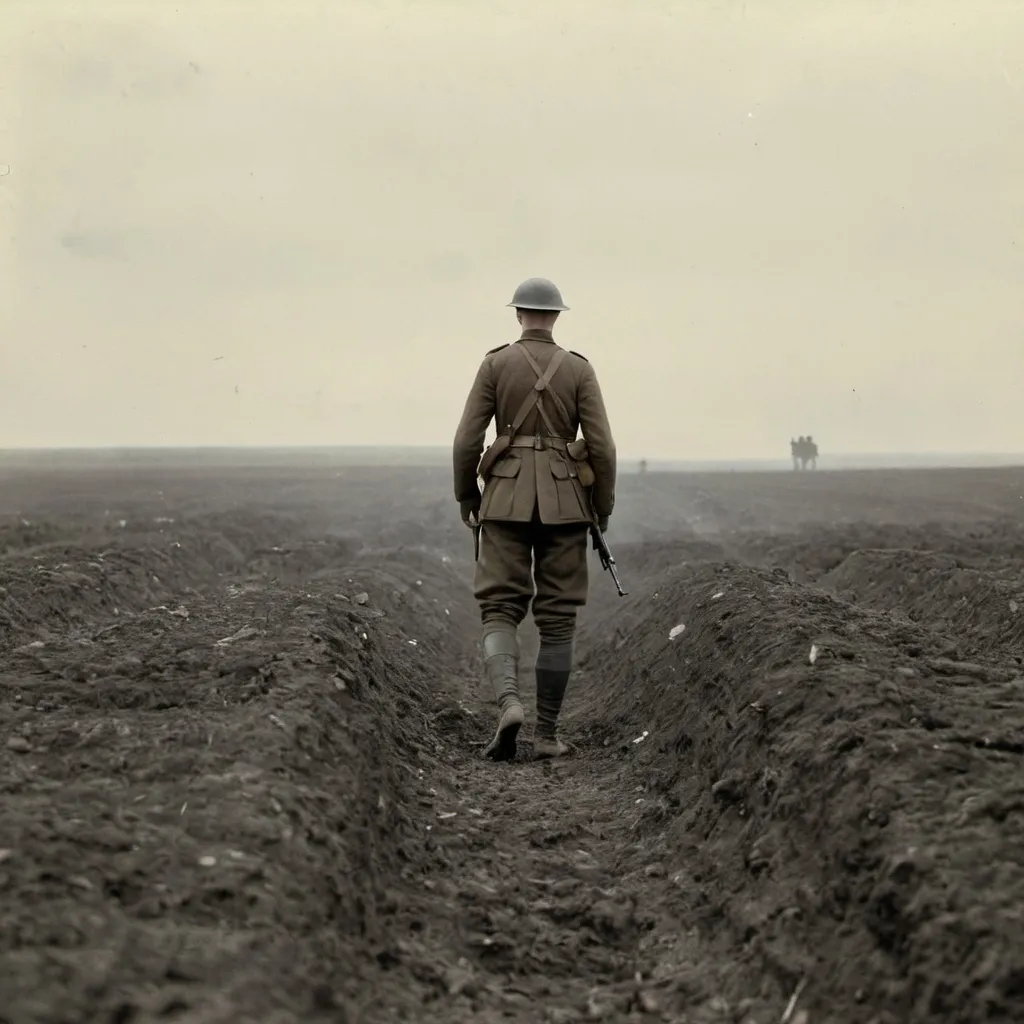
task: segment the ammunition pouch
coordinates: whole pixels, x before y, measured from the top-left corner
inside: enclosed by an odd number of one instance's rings
[[[596,480],[594,472],[589,460],[589,451],[585,438],[580,438],[569,443],[566,447],[566,451],[569,457],[575,465],[580,484],[585,488],[592,487]]]
[[[477,469],[477,475],[486,482],[498,460],[506,454],[510,447],[510,438],[506,433],[498,436],[495,440],[481,455]]]

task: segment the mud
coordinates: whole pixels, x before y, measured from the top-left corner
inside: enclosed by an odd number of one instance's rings
[[[758,966],[746,985],[766,970],[782,990],[804,984],[803,998],[814,1020],[1011,1020],[1021,1007],[1024,868],[1013,849],[1024,840],[1024,784],[1019,773],[1024,746],[1024,683],[1013,658],[968,662],[956,641],[790,583],[785,574],[725,565],[679,572],[626,617],[611,645],[630,650],[630,661],[615,663],[601,650],[586,659],[582,675],[603,680],[587,732],[590,743],[619,745],[648,778],[644,830],[676,851],[672,869],[682,916],[698,914],[710,941],[726,943]],[[749,973],[737,966],[736,982]]]
[[[8,474],[3,483],[0,589],[0,1021],[22,1022],[635,1021],[837,1024],[1024,1020],[1024,781],[1024,685],[1020,673],[1024,533],[1010,517],[1019,487],[1014,474],[882,474],[850,483],[851,474],[678,477],[623,481],[622,536],[632,538],[646,516],[648,542],[615,545],[630,596],[620,601],[596,563],[564,729],[577,751],[561,763],[532,761],[528,727],[516,763],[496,767],[479,756],[494,722],[479,679],[466,538],[439,473],[316,468],[199,467]]]
[[[821,580],[822,586],[849,600],[919,622],[930,623],[957,638],[964,651],[985,656],[1005,655],[1020,663],[1024,648],[1024,575],[1019,558],[985,558],[986,569],[973,568],[965,556],[892,550],[865,550],[855,552]]]

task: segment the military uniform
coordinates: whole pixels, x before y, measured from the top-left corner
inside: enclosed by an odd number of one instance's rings
[[[604,530],[615,505],[616,452],[597,375],[585,356],[559,348],[550,330],[526,329],[515,343],[492,349],[483,359],[469,394],[453,445],[455,497],[464,507],[478,508],[480,542],[473,589],[481,609],[484,655],[501,713],[498,733],[487,754],[501,760],[515,755],[515,734],[523,717],[518,698],[518,628],[532,606],[541,641],[537,664],[538,721],[535,753],[565,753],[555,728],[571,669],[577,610],[586,603],[588,585],[587,556],[588,532],[595,522]],[[566,309],[554,284],[533,278],[521,286],[511,304],[518,309]],[[482,457],[487,427],[495,420],[499,439]],[[485,480],[482,497],[477,475]]]

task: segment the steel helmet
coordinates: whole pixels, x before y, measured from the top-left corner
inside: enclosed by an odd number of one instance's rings
[[[560,291],[549,279],[535,277],[523,281],[516,289],[512,299],[508,306],[520,309],[526,309],[542,311],[565,311],[569,309],[563,302]]]

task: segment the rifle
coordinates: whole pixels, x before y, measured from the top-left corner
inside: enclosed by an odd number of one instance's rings
[[[468,524],[472,528],[474,548],[474,561],[478,563],[480,552],[480,544],[481,522],[476,515],[471,514]]]
[[[593,547],[599,554],[603,569],[610,571],[619,597],[627,596],[627,592],[623,588],[617,572],[615,560],[611,553],[603,534],[597,524],[596,517],[590,521],[590,530],[593,541]]]

